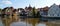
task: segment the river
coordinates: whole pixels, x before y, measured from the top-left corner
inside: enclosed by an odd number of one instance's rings
[[[50,23],[50,22],[48,23],[48,22],[42,22],[39,20],[39,18],[27,18],[27,19],[19,19],[18,21],[17,20],[15,21],[13,20],[12,22],[11,19],[9,20],[9,19],[6,19],[7,21],[4,21],[4,20],[0,19],[0,26],[60,26],[60,24],[57,23],[57,24],[52,24],[52,23]],[[55,21],[53,22],[54,23]],[[60,20],[59,21],[60,21]],[[52,22],[52,21],[51,21]]]

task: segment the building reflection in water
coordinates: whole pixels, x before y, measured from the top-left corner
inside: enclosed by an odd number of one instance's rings
[[[25,22],[24,23],[23,23],[22,24],[23,26],[26,22],[25,26],[28,26],[28,24],[31,24],[31,26],[35,26],[36,24],[40,23],[39,19],[37,18],[30,18],[24,19],[20,19],[17,21],[11,18],[4,17],[6,18],[2,18],[2,23],[3,21],[4,26],[11,26],[12,23],[13,26],[15,25],[13,25],[15,21],[16,25],[21,23],[22,22]]]
[[[60,24],[55,24],[48,22],[50,23],[46,22],[42,22],[38,19],[40,18],[31,18],[19,19],[19,17],[17,21],[11,18],[8,18],[6,17],[1,19],[4,26],[56,26],[54,25],[58,26]]]
[[[39,19],[37,18],[28,18],[26,19],[27,23],[32,24],[32,26],[35,26],[39,21]]]

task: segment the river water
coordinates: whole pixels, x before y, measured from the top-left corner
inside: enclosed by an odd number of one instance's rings
[[[27,21],[26,20],[24,21],[23,19],[22,21],[14,22],[11,25],[11,26],[46,26],[46,24],[45,23],[40,23],[38,24],[38,21],[36,21],[37,19],[27,19]],[[35,22],[34,21],[35,21]],[[35,25],[34,25],[35,24]]]
[[[46,26],[46,24],[44,23],[39,23],[41,22],[37,23],[39,22],[35,19],[26,19],[28,20],[24,19],[25,20],[20,19],[19,20],[14,22],[10,23],[10,26]],[[0,18],[0,26],[5,26],[2,20]],[[8,21],[10,21],[9,19]],[[8,23],[7,24],[8,26]]]
[[[18,20],[14,19],[14,21],[12,18],[10,19],[7,18],[3,19],[0,18],[0,26],[60,26],[60,20],[51,21],[47,22],[40,21],[39,18],[28,18],[24,19],[18,18]]]

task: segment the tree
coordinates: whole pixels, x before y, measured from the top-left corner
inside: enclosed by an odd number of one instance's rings
[[[0,7],[0,17],[2,13],[2,9]]]
[[[37,15],[38,18],[43,16],[40,15],[40,11],[37,11],[36,17]]]
[[[35,8],[36,7],[33,7],[32,12],[32,16],[35,18],[36,17]]]
[[[43,16],[40,15],[40,11],[39,11],[34,7],[33,7],[32,12],[32,16],[35,18],[39,17],[38,18]]]

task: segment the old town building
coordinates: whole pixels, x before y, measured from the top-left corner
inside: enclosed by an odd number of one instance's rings
[[[59,9],[60,6],[55,4],[54,4],[49,8],[48,12],[48,16],[51,17],[60,17],[60,7]]]
[[[47,6],[43,8],[40,8],[40,15],[43,16],[47,16],[48,15],[48,11],[49,7]]]

